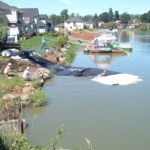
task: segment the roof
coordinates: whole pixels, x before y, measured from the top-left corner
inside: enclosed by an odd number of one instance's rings
[[[11,9],[11,6],[1,1],[0,2],[0,8],[3,9]]]
[[[38,8],[20,8],[19,10],[22,14],[23,17],[29,17],[29,23],[34,22],[34,18],[39,16],[39,13]]]
[[[45,27],[48,26],[41,21],[39,21],[38,25],[41,27]]]
[[[19,9],[21,13],[22,11],[23,17],[35,17],[39,15],[39,13],[38,8],[21,8]]]
[[[83,22],[83,20],[79,18],[75,17],[74,18],[70,18],[65,21],[66,22]]]
[[[1,1],[0,2],[0,9],[5,9],[10,10],[15,9],[13,10],[18,10],[18,8],[14,6],[11,6]]]
[[[48,18],[47,14],[40,14],[39,17],[41,19],[48,19]]]
[[[93,21],[89,20],[85,23],[90,24],[94,24]]]
[[[57,25],[54,27],[64,28],[64,23],[61,23]]]

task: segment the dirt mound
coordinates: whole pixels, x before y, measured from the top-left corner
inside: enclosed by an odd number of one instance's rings
[[[100,34],[94,33],[89,33],[91,32],[87,33],[88,32],[82,33],[75,33],[75,32],[71,34],[71,38],[74,38],[84,40],[88,40],[89,41],[94,39],[95,38],[100,36]]]
[[[34,64],[26,60],[15,60],[11,59],[9,60],[4,62],[0,62],[0,73],[2,73],[4,69],[7,65],[9,63],[11,63],[12,64],[11,69],[12,70],[14,71],[12,72],[23,72],[24,71],[26,67],[37,68],[37,65]]]

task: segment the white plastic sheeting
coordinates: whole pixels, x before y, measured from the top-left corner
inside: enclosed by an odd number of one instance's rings
[[[139,77],[135,75],[127,74],[123,74],[123,73],[121,74],[117,74],[106,76],[101,76],[99,75],[91,79],[93,81],[107,85],[127,85],[137,83],[141,81],[142,81],[144,80]]]

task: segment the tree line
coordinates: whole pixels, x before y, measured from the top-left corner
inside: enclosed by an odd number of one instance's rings
[[[150,11],[148,11],[148,12],[143,14],[142,16],[141,14],[140,20],[145,23],[150,23]]]
[[[73,13],[69,15],[68,13],[68,9],[65,9],[60,12],[60,15],[53,14],[49,16],[49,21],[51,21],[51,22],[54,26],[58,24],[62,23],[70,17],[78,17],[82,19],[87,22],[90,21],[91,21],[96,25],[94,26],[98,26],[98,22],[112,22],[117,20],[121,20],[124,23],[128,23],[128,22],[131,18],[129,14],[126,12],[125,12],[121,14],[118,13],[120,12],[116,10],[114,13],[111,7],[108,11],[109,12],[104,12],[98,15],[99,14],[92,15],[88,15],[82,16],[78,14]]]

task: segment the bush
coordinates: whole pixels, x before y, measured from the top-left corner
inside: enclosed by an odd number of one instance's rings
[[[0,133],[0,149],[3,150],[45,150],[45,148],[39,147],[32,147],[31,144],[26,136],[21,134],[16,134],[10,131],[6,132],[8,133]]]
[[[117,24],[114,22],[109,22],[107,25],[107,26],[109,29],[113,29],[117,27]]]
[[[21,36],[24,38],[29,39],[33,37],[34,35],[35,37],[35,33],[31,32],[26,32],[28,33],[25,33]]]
[[[147,31],[148,29],[147,25],[143,23],[143,24],[140,25],[139,30],[142,31]]]
[[[0,41],[5,41],[7,38],[7,26],[2,22],[0,22]],[[1,18],[1,17],[0,16],[0,18]]]
[[[67,43],[68,37],[66,36],[60,36],[59,38],[58,36],[58,41],[56,43],[56,48],[58,46],[63,47],[65,47],[63,46]]]
[[[27,102],[30,102],[28,103],[35,105],[33,104],[37,105],[42,106],[46,104],[46,98],[43,91],[40,90],[42,89],[38,89],[32,94],[31,94]]]
[[[76,53],[77,45],[73,44],[72,44],[69,49],[67,53],[65,55],[65,63],[66,65],[70,65],[73,61],[76,55]]]

